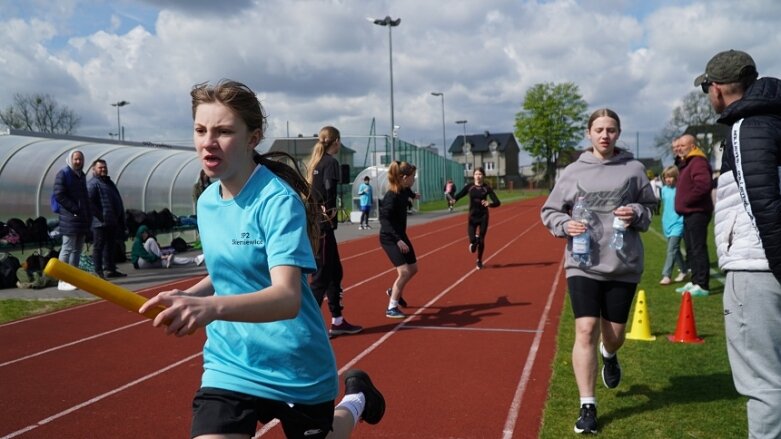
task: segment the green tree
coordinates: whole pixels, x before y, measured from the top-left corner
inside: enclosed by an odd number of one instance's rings
[[[66,106],[61,106],[49,94],[34,94],[26,95],[18,93],[14,95],[14,102],[3,111],[0,111],[0,122],[13,129],[19,129],[44,133],[67,134],[73,133],[80,123],[80,117],[72,110]]]
[[[671,118],[660,134],[655,137],[655,146],[659,152],[661,157],[668,157],[672,156],[671,145],[673,139],[687,132],[696,136],[700,134],[718,134],[717,116],[710,103],[708,96],[698,89],[689,93],[683,98],[683,102],[673,110]],[[710,142],[700,142],[699,146],[709,156],[714,146],[722,139],[720,135],[708,136]]]
[[[546,177],[549,187],[553,187],[555,172],[561,156],[569,151],[573,151],[583,135],[587,118],[587,104],[580,94],[577,84],[569,82],[561,84],[548,83],[536,84],[527,91],[521,110],[515,117],[515,134],[523,149],[536,159],[545,162]]]

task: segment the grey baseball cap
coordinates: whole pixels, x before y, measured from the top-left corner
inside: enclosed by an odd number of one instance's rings
[[[710,59],[703,74],[699,75],[694,81],[694,86],[696,87],[707,81],[726,84],[738,82],[747,76],[752,73],[756,75],[756,66],[754,61],[750,55],[745,52],[736,50],[729,50],[718,53]]]

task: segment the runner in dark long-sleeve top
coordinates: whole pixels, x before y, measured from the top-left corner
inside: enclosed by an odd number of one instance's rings
[[[474,182],[467,185],[455,195],[456,202],[468,194],[470,202],[469,207],[468,225],[469,251],[474,254],[477,250],[477,259],[476,263],[477,269],[483,269],[482,259],[484,251],[485,239],[488,228],[489,213],[488,208],[498,207],[501,203],[497,196],[491,187],[483,182],[484,178],[484,171],[482,167],[477,167],[473,174]]]
[[[341,284],[343,277],[343,269],[334,232],[338,225],[336,217],[337,209],[337,186],[340,180],[340,166],[334,155],[338,154],[341,145],[339,130],[331,126],[325,126],[320,131],[310,158],[307,179],[311,186],[313,200],[319,205],[322,215],[319,225],[320,231],[318,250],[316,255],[317,270],[311,275],[310,286],[320,307],[326,296],[331,317],[331,325],[329,336],[333,336],[358,333],[364,328],[351,324],[343,317],[343,289]]]
[[[388,173],[389,188],[380,203],[379,216],[381,227],[379,236],[380,244],[397,271],[397,278],[392,287],[386,291],[390,298],[386,314],[387,318],[403,318],[407,316],[398,307],[407,307],[406,301],[402,297],[404,287],[418,271],[415,253],[410,240],[406,233],[407,219],[407,210],[410,200],[417,198],[416,194],[410,189],[414,183],[415,179],[416,167],[406,162],[395,161],[389,166]]]

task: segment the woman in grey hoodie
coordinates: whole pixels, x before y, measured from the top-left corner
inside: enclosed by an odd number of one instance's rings
[[[644,251],[639,233],[648,229],[656,199],[643,165],[629,152],[615,146],[621,132],[619,117],[613,110],[601,109],[594,112],[588,120],[587,135],[592,145],[581,154],[578,160],[565,168],[541,211],[542,221],[554,236],[568,239],[565,255],[565,266],[570,299],[575,317],[575,341],[572,352],[573,368],[580,396],[580,415],[573,430],[578,433],[597,433],[595,386],[598,364],[597,343],[603,360],[602,377],[605,387],[614,388],[620,383],[621,372],[616,353],[624,342],[626,324],[636,288],[643,270]],[[572,253],[572,237],[589,232],[590,251],[587,258],[576,258]],[[579,197],[584,197],[590,214],[588,224],[574,220],[572,210]],[[623,245],[618,249],[613,248],[614,228],[623,226]]]

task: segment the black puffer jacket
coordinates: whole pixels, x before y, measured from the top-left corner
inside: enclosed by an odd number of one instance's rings
[[[732,173],[752,222],[758,231],[771,270],[781,282],[781,190],[779,185],[781,174],[781,80],[774,78],[761,78],[749,87],[741,99],[733,103],[722,112],[719,123],[732,126],[732,133],[727,139],[722,160],[721,174]]]
[[[62,235],[66,235],[87,234],[90,230],[92,216],[89,201],[85,175],[82,171],[77,172],[67,166],[58,172],[55,178],[54,189],[54,194],[57,201],[60,205],[59,222],[60,231]]]
[[[90,203],[92,211],[92,228],[107,227],[111,227],[123,233],[125,228],[125,211],[122,199],[118,189],[109,176],[101,177],[95,175],[87,184]]]

